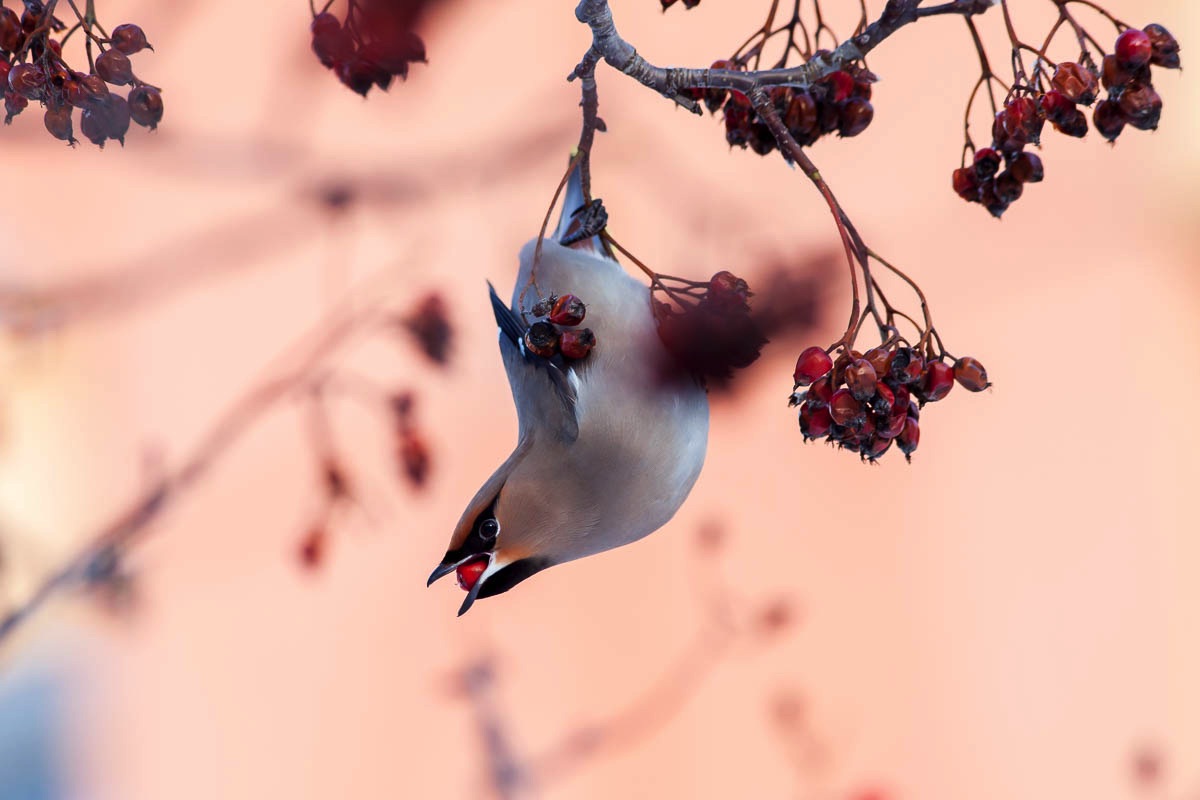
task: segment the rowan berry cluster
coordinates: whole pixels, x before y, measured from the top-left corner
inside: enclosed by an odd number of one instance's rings
[[[25,1],[22,15],[0,4],[0,84],[4,89],[6,125],[27,109],[31,101],[40,102],[44,108],[44,126],[53,137],[75,145],[73,112],[78,109],[80,133],[100,147],[111,138],[122,143],[132,121],[153,131],[163,116],[163,103],[160,90],[136,78],[129,57],[151,47],[143,30],[135,24],[118,25],[109,36],[92,18],[82,17],[70,28],[53,14],[53,6],[32,0]],[[76,31],[83,32],[89,67],[86,72],[73,69],[64,56],[63,46]],[[109,87],[131,86],[126,98]],[[93,46],[101,51],[93,59]]]
[[[862,459],[875,462],[895,444],[909,460],[919,444],[921,407],[946,397],[956,382],[974,393],[990,387],[985,368],[971,357],[956,359],[952,365],[944,358],[922,353],[920,349],[894,342],[861,354],[856,351],[843,352],[835,361],[824,348],[810,346],[799,355],[794,374],[795,388],[790,405],[799,405],[799,425],[805,440],[823,438],[839,447],[860,454]]]
[[[879,78],[865,68],[852,66],[845,70],[838,70],[805,88],[774,87],[770,93],[770,99],[792,136],[801,146],[810,146],[826,135],[836,132],[841,137],[854,137],[865,131],[873,119],[874,111],[870,102],[873,83]],[[731,146],[748,147],[763,156],[770,154],[776,147],[775,137],[753,108],[748,98],[741,92],[716,89],[692,90],[690,97],[704,103],[713,114],[722,109],[727,141]],[[746,65],[737,61],[724,60],[713,63],[712,69],[743,70]],[[818,51],[817,55],[828,55],[828,51]]]
[[[652,284],[652,309],[660,339],[669,351],[688,369],[702,378],[728,378],[734,369],[747,367],[757,359],[766,340],[750,313],[749,299],[753,294],[745,281],[728,271],[719,271],[707,282],[697,282],[657,274]]]
[[[596,335],[588,328],[577,328],[586,317],[586,306],[579,298],[571,294],[563,294],[541,299],[531,309],[532,316],[543,318],[529,326],[524,336],[524,344],[527,351],[544,358],[551,358],[560,354],[568,360],[578,360],[586,358],[597,344]]]
[[[350,0],[343,20],[328,11],[314,15],[311,25],[312,47],[322,65],[331,70],[346,87],[365,97],[374,85],[386,92],[395,77],[406,79],[410,64],[427,61],[424,41],[412,30],[424,2],[397,3],[384,0]]]
[[[1038,144],[1046,122],[1063,135],[1082,139],[1089,131],[1088,118],[1081,107],[1095,106],[1092,117],[1096,130],[1112,143],[1127,125],[1144,131],[1157,129],[1163,104],[1151,81],[1150,65],[1173,69],[1180,69],[1179,44],[1162,25],[1152,24],[1141,30],[1127,28],[1118,35],[1113,53],[1104,56],[1098,70],[1086,50],[1079,62],[1061,62],[1055,67],[1045,92],[1044,71],[1039,64],[1034,81],[1015,85],[1004,108],[997,112],[992,125],[992,146],[975,151],[971,162],[954,171],[951,182],[956,193],[965,200],[982,204],[997,218],[1023,194],[1024,185],[1041,181],[1045,173],[1040,158],[1024,148]],[[1109,97],[1096,103],[1101,84]]]

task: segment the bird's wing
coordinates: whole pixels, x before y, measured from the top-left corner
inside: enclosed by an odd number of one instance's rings
[[[550,359],[541,358],[527,351],[524,344],[524,336],[527,326],[519,315],[501,301],[489,281],[490,301],[500,333],[499,340],[517,409],[522,439],[531,427],[550,428],[562,441],[573,442],[578,438],[579,430],[576,386],[579,380],[572,380],[573,369],[565,364],[560,356]]]

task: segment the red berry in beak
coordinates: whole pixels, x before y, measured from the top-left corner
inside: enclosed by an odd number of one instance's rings
[[[489,563],[487,559],[483,558],[470,561],[457,567],[456,574],[458,585],[465,591],[471,591],[487,568]]]
[[[804,349],[797,361],[794,373],[794,381],[797,386],[808,386],[818,379],[829,373],[833,365],[831,357],[821,348],[814,346]]]
[[[1128,69],[1135,70],[1149,63],[1153,54],[1153,47],[1151,38],[1145,31],[1134,29],[1127,29],[1118,36],[1115,46],[1115,55],[1122,66]]]
[[[580,324],[586,315],[586,308],[583,302],[577,297],[571,294],[563,294],[558,298],[549,314],[549,321],[554,324],[568,327]]]

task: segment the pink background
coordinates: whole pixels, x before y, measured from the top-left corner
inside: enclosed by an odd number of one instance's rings
[[[1197,275],[1200,92],[1191,70],[1155,79],[1166,105],[1158,133],[1128,132],[1115,147],[1046,134],[1046,174],[999,224],[949,191],[974,56],[960,20],[933,19],[900,33],[874,54],[876,122],[861,138],[817,144],[812,155],[871,244],[921,279],[949,348],[984,360],[996,389],[974,397],[960,390],[927,412],[913,466],[891,453],[876,469],[820,445],[803,446],[785,399],[795,343],[770,350],[736,402],[715,402],[708,463],[691,499],[670,526],[638,545],[546,572],[457,620],[458,589],[423,585],[467,499],[513,444],[515,427],[482,281],[511,284],[518,247],[535,232],[576,135],[577,88],[562,81],[589,42],[566,0],[453,3],[430,20],[430,65],[366,103],[334,83],[309,54],[304,2],[101,2],[104,19],[141,22],[158,51],[134,57],[135,70],[164,89],[166,117],[159,133],[132,132],[126,147],[68,149],[45,134],[34,109],[0,133],[0,282],[6,287],[64,287],[130,270],[162,292],[71,318],[60,328],[0,338],[0,532],[8,560],[0,601],[15,601],[142,486],[147,452],[172,463],[348,285],[390,267],[414,290],[440,289],[455,309],[456,351],[451,371],[430,370],[407,343],[379,336],[341,361],[389,386],[413,388],[436,461],[430,490],[417,494],[394,478],[386,421],[349,402],[334,417],[367,507],[341,516],[325,567],[314,575],[298,570],[294,550],[319,497],[301,410],[284,405],[219,461],[211,476],[164,515],[133,560],[137,601],[130,616],[112,617],[95,602],[62,599],[0,652],[3,670],[63,673],[71,687],[63,746],[74,796],[100,799],[478,797],[490,780],[472,704],[452,690],[455,671],[485,655],[495,660],[494,705],[519,759],[547,752],[573,730],[629,709],[683,663],[683,696],[650,707],[621,742],[539,789],[552,797],[847,797],[868,787],[919,800],[1114,800],[1138,796],[1129,765],[1140,747],[1162,754],[1165,780],[1150,796],[1195,798],[1200,790],[1200,548],[1195,514],[1200,280]],[[727,150],[717,120],[696,119],[605,69],[594,182],[619,240],[661,271],[698,277],[833,248],[837,237],[817,192],[779,161]],[[755,27],[762,4],[706,0],[697,11],[660,14],[653,0],[616,0],[620,29],[655,63],[701,65],[727,52]],[[1132,23],[1163,22],[1181,39],[1189,67],[1200,25],[1194,2],[1113,0],[1109,8]],[[744,631],[745,617],[776,597],[791,600],[795,622],[770,640]],[[784,736],[771,717],[780,692],[800,695],[816,745]],[[835,274],[817,341],[833,341],[845,319],[845,275]],[[335,223],[319,209],[320,188],[342,180],[355,187],[357,202]],[[735,632],[711,634],[710,584],[724,581]],[[716,561],[697,552],[696,529],[713,520],[729,535]],[[1051,5],[1013,2],[1030,40],[1045,30]],[[980,23],[994,35],[1002,20],[992,11]]]

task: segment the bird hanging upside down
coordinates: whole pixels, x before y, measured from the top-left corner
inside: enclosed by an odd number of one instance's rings
[[[491,301],[500,331],[499,343],[518,416],[519,432],[515,449],[471,500],[454,530],[446,553],[427,583],[454,572],[467,595],[458,613],[464,614],[476,600],[500,594],[547,567],[609,550],[645,537],[669,521],[685,500],[701,472],[706,450],[709,412],[706,392],[697,376],[669,353],[658,336],[649,288],[626,273],[595,236],[576,242],[578,223],[569,213],[585,205],[577,171],[571,175],[558,231],[544,241],[540,260],[534,268],[535,239],[524,246],[510,307],[491,290]],[[586,323],[594,334],[595,348],[574,360],[564,337],[561,351],[551,357],[537,345],[538,333],[526,321],[545,309],[534,307],[541,298],[572,295],[586,303]]]

